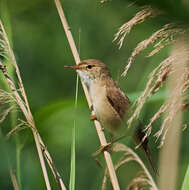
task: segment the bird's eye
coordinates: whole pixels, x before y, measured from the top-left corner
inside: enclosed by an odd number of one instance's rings
[[[93,66],[92,65],[88,65],[87,68],[87,69],[91,69]]]

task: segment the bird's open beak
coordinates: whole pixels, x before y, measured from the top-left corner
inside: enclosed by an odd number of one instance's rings
[[[66,65],[63,67],[68,68],[70,68],[76,70],[80,69],[81,68],[77,65],[70,66]]]

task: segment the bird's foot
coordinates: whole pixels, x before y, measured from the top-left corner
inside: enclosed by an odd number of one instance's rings
[[[90,108],[91,112],[94,110],[93,105],[91,105]]]
[[[105,145],[101,145],[100,149],[99,150],[101,153],[108,150],[110,147],[111,149],[112,142],[110,142]]]
[[[103,151],[108,151],[111,147],[112,146],[112,142],[110,142],[105,145],[100,145],[102,146],[98,149],[100,150],[98,150],[94,153],[91,155],[94,157],[98,156],[99,154],[105,152]]]
[[[97,120],[97,118],[95,114],[91,114],[91,121]]]

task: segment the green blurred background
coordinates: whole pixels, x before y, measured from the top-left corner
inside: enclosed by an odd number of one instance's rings
[[[87,105],[81,85],[79,85],[79,96],[77,109],[74,108],[75,91],[76,81],[76,74],[72,71],[64,69],[64,65],[70,65],[75,64],[56,9],[53,0],[34,0],[30,1],[18,0],[0,0],[0,14],[13,46],[16,57],[29,101],[31,109],[35,119],[37,127],[54,160],[56,166],[60,172],[67,187],[69,183],[70,166],[71,136],[74,118],[76,121],[76,189],[88,189],[93,190],[100,189],[102,181],[103,173],[94,160],[91,155],[99,148],[99,141],[93,124],[90,120],[90,112]],[[119,82],[122,89],[133,102],[138,97],[144,88],[149,74],[169,53],[169,48],[167,48],[151,58],[145,58],[150,49],[139,55],[137,57],[126,78],[120,76],[131,53],[138,43],[148,37],[169,20],[164,18],[153,18],[135,27],[125,40],[123,47],[119,50],[116,42],[112,42],[114,35],[122,24],[132,18],[140,9],[130,1],[119,0],[101,4],[98,0],[94,1],[84,0],[63,0],[62,4],[73,35],[80,53],[81,59],[94,58],[102,60],[107,64],[111,71],[113,78]],[[26,190],[37,189],[45,189],[45,186],[42,173],[33,138],[29,129],[19,132],[19,138],[23,146],[21,153],[21,175],[22,189]],[[0,189],[5,190],[13,189],[8,172],[8,165],[11,165],[16,172],[15,144],[14,136],[8,141],[1,140],[0,148],[1,152],[0,173]],[[150,119],[165,98],[163,90],[151,98],[143,110],[141,115],[141,119],[144,123],[148,123]],[[183,134],[181,152],[181,157],[179,163],[179,177],[178,188],[179,190],[188,161],[187,149],[189,136],[186,129]],[[129,182],[134,176],[135,172],[138,168],[136,164],[132,163],[125,166],[118,171],[121,188],[124,189]],[[150,147],[153,154],[153,159],[158,163],[158,143],[155,143],[155,138],[151,137]],[[4,135],[10,130],[10,123],[8,119],[0,126]],[[140,150],[137,151],[151,172],[151,168]],[[49,171],[49,173],[54,189],[58,188]],[[155,122],[155,127],[159,128],[160,122]],[[103,158],[101,155],[99,158],[103,164]],[[3,88],[3,83],[1,82],[1,88]],[[129,145],[134,146],[129,141]],[[111,185],[107,188],[111,190]]]

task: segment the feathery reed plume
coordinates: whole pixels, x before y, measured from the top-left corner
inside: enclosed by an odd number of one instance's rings
[[[176,38],[186,33],[187,31],[186,27],[176,24],[172,23],[164,25],[161,29],[160,29],[153,34],[147,39],[139,43],[132,53],[128,60],[128,64],[126,65],[123,74],[122,72],[122,76],[126,76],[127,73],[133,62],[135,57],[142,51],[152,44],[154,44],[153,48],[154,48],[147,56],[147,57],[151,57],[157,53],[162,49],[167,46],[176,42]],[[147,19],[150,18],[163,14],[163,12],[153,8],[150,6],[146,6],[134,16],[131,20],[127,22],[119,28],[118,32],[115,35],[113,41],[118,40],[119,48],[121,48],[124,40],[126,36],[134,26],[143,22]]]
[[[128,60],[128,64],[126,66],[124,71],[122,75],[125,76],[126,76],[127,73],[133,62],[135,57],[144,50],[152,44],[155,43],[154,48],[154,50],[149,53],[148,57],[152,56],[157,53],[163,48],[171,44],[176,41],[176,37],[185,33],[186,31],[186,29],[182,28],[176,28],[176,25],[172,23],[173,24],[168,24],[164,25],[161,29],[155,32],[152,36],[145,40],[139,43],[132,53]]]
[[[141,111],[148,98],[149,98],[156,92],[157,92],[165,81],[167,77],[171,70],[170,69],[170,64],[174,62],[174,57],[172,56],[170,56],[162,62],[153,70],[149,76],[149,79],[143,92],[139,98],[135,101],[134,106],[136,105],[136,109],[134,111],[132,115],[127,122],[129,127],[130,127],[133,121],[138,118]]]
[[[50,182],[49,181],[47,172],[43,155],[43,153],[48,163],[57,182],[62,190],[66,190],[66,189],[61,178],[54,165],[52,161],[52,159],[43,142],[35,126],[35,123],[32,115],[24,88],[19,69],[17,65],[15,57],[13,51],[11,47],[5,30],[1,21],[0,19],[0,38],[1,36],[0,46],[2,51],[1,56],[2,56],[10,61],[13,65],[15,69],[18,82],[19,89],[17,89],[16,84],[12,79],[9,74],[6,67],[0,59],[0,70],[1,70],[10,89],[11,93],[10,93],[17,105],[25,117],[26,121],[24,121],[25,125],[29,127],[32,131],[34,138],[37,150],[45,181],[47,190],[51,190]],[[22,126],[23,125],[18,125],[15,130],[18,131],[18,129],[17,128]],[[0,98],[2,93],[7,94],[9,93],[5,92],[1,91]],[[6,99],[6,95],[2,97]],[[8,110],[4,116],[5,117],[8,112]]]
[[[158,10],[154,9],[150,6],[146,6],[142,8],[142,10],[137,13],[132,19],[121,26],[118,31],[115,35],[113,41],[118,40],[119,38],[118,44],[120,49],[122,47],[123,43],[124,40],[126,36],[134,26],[145,21],[148,18],[154,17],[162,13]]]
[[[143,172],[138,173],[128,186],[127,189],[129,190],[135,188],[139,187],[138,186],[142,187],[146,186],[150,187],[150,189],[154,190],[158,190],[157,186],[154,181],[152,177],[142,161],[136,153],[130,148],[123,144],[117,143],[115,143],[112,148],[111,150],[114,152],[123,152],[123,156],[121,157],[119,161],[115,166],[115,170],[118,170],[122,165],[127,163],[131,161],[135,161],[141,167],[142,171]],[[106,169],[103,181],[102,188],[100,189],[104,190],[106,189],[107,177],[107,171]]]
[[[183,52],[187,53],[189,51],[186,49],[181,50],[183,51],[178,51],[177,54],[172,55],[170,56],[166,59],[157,67],[153,70],[151,74],[145,89],[140,97],[139,97],[135,103],[137,106],[132,115],[128,121],[128,125],[131,126],[134,120],[139,117],[139,115],[142,109],[148,98],[149,98],[155,93],[159,90],[168,77],[175,74],[176,70],[175,70],[170,66],[175,63],[179,57],[181,58],[183,54]],[[145,140],[145,138],[151,134],[152,128],[152,124],[158,119],[162,116],[162,114],[166,112],[169,107],[173,105],[175,102],[169,102],[165,103],[164,103],[154,115],[151,119],[149,123],[145,128],[146,134],[143,139],[141,143]],[[177,87],[175,85],[175,89],[180,87],[181,89],[182,87],[182,95],[184,96],[189,86],[188,75],[189,77],[189,69],[186,65],[185,69],[180,77],[181,78],[183,78],[183,84]],[[172,117],[169,117],[165,119],[164,120],[160,130],[154,135],[159,138],[162,135],[163,129],[166,125],[168,119],[172,119]],[[184,111],[187,109],[187,103],[186,106],[182,105],[180,109]],[[168,97],[170,99],[174,97]],[[160,144],[162,145],[163,140]]]
[[[159,64],[151,73],[149,77],[149,79],[143,92],[141,95],[133,105],[133,107],[136,106],[136,108],[131,116],[127,122],[129,127],[132,125],[133,121],[138,118],[141,111],[143,107],[147,100],[148,99],[154,94],[159,91],[167,79],[170,75],[174,75],[175,71],[171,66],[178,58],[183,56],[178,54],[182,52],[178,52],[177,54],[173,54],[171,55]],[[155,49],[147,56],[151,56],[153,55],[166,46],[170,44],[174,44],[174,43],[179,41],[181,36],[187,34],[188,30],[185,26],[179,26],[179,27],[172,23],[173,24],[168,24],[164,25],[161,29],[156,32],[149,38],[139,43],[133,52],[129,59],[128,65],[127,65],[123,74],[125,75],[130,67],[134,59],[139,53],[145,49],[151,44],[155,43],[154,47]],[[145,139],[145,138],[151,134],[152,126],[153,123],[167,110],[169,106],[167,104],[163,104],[161,108],[154,115],[151,119],[150,123],[146,126],[145,131],[146,129],[146,134],[143,139],[142,143]],[[183,87],[188,88],[188,83],[186,78],[184,84],[183,82]],[[159,137],[162,133],[162,129],[155,134],[155,136]],[[166,120],[164,120],[164,122],[161,128],[163,128],[166,124]],[[186,66],[185,73],[185,78],[187,77],[187,68]],[[185,49],[181,51],[188,51],[186,47]],[[183,93],[185,91],[187,91],[183,89]]]

